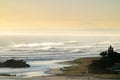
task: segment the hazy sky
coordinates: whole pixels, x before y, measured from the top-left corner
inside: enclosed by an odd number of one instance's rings
[[[51,35],[69,35],[67,34],[74,35],[95,35],[93,34],[101,35],[105,35],[103,34],[110,35],[120,35],[120,0],[0,0],[0,34],[24,34]]]

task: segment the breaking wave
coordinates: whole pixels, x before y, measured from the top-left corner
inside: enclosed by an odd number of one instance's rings
[[[48,46],[61,46],[67,44],[74,44],[78,42],[76,41],[69,41],[65,42],[49,42],[37,43],[23,43],[17,44],[13,44],[13,47],[35,47]]]
[[[109,45],[112,43],[109,41],[104,41],[106,42],[94,43],[92,44],[99,45],[107,45],[105,44]]]
[[[67,41],[66,44],[75,44],[79,42],[76,41]]]
[[[48,46],[57,46],[64,45],[64,43],[56,42],[45,42],[43,43],[24,43],[18,44],[14,44],[13,47],[35,47]]]
[[[73,53],[84,53],[85,51],[81,49],[76,49],[71,51]]]

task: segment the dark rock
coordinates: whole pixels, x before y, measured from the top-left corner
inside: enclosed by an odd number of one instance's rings
[[[8,60],[2,63],[0,63],[0,67],[6,67],[15,68],[19,68],[30,67],[30,65],[25,62],[27,61],[19,60],[9,59],[11,60]]]

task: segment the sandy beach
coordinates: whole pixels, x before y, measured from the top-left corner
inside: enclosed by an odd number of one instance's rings
[[[30,77],[24,76],[0,76],[0,80],[111,80],[109,79],[101,79],[94,76],[96,75],[92,76],[94,75],[89,75],[85,74],[87,75],[77,74],[73,75],[69,74],[69,75],[63,72],[65,71],[61,70],[61,68],[57,68],[55,69],[51,69],[45,73],[51,74],[52,75],[44,76],[45,75],[41,76],[34,76]],[[71,64],[71,67],[76,65],[77,67],[77,65],[70,61],[66,62],[62,62],[59,64]],[[89,60],[89,58],[87,58],[84,59],[83,57],[84,61],[86,61],[86,59],[87,59],[88,62]],[[82,60],[81,58],[80,60]],[[82,67],[81,68],[82,70]]]
[[[90,77],[91,76],[87,77],[89,76],[47,76],[33,77],[7,77],[3,76],[5,77],[1,76],[0,75],[0,80],[103,80],[105,79],[101,79]]]
[[[60,74],[63,72],[59,69],[52,69],[48,71],[49,74],[53,74],[52,75],[46,76],[37,76],[33,77],[19,76],[0,76],[0,80],[104,80],[106,79],[101,79],[90,76],[63,76],[65,75],[61,76],[55,74]]]

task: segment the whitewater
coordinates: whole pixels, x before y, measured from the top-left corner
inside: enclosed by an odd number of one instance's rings
[[[77,58],[88,57],[94,57],[99,56],[99,54],[100,52],[106,50],[111,44],[115,49],[116,51],[120,52],[120,37],[118,36],[108,36],[102,37],[104,36],[99,37],[93,36],[95,37],[91,37],[85,36],[87,37],[75,36],[74,37],[68,36],[63,37],[61,36],[53,36],[55,37],[48,36],[44,37],[38,36],[0,36],[0,61],[3,62],[9,59],[23,60],[28,61],[26,62],[32,66],[29,68],[0,68],[0,74],[8,74],[20,76],[35,76],[52,75],[47,73],[48,69],[59,68],[66,66],[71,66],[69,65],[65,65],[57,63],[60,62],[77,59]]]

